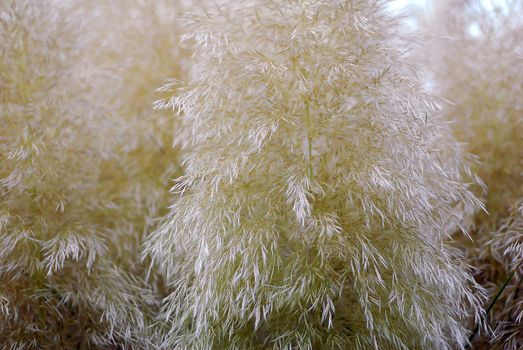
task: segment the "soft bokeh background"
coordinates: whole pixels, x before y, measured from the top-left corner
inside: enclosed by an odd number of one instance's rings
[[[416,14],[423,13],[428,16],[431,16],[434,9],[434,4],[442,0],[392,0],[389,5],[392,10],[399,12],[408,16],[405,22],[408,29],[418,29],[417,20],[415,17]],[[480,6],[485,8],[493,13],[499,12],[506,14],[510,11],[509,6],[512,0],[473,0],[470,2],[475,4],[475,6]],[[478,36],[482,34],[478,23],[473,22],[469,24],[468,32],[473,36]],[[464,3],[467,0],[463,0]]]

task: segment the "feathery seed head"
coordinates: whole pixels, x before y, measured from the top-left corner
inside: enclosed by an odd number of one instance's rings
[[[248,0],[213,6],[188,18],[185,40],[194,44],[195,60],[190,82],[169,85],[177,93],[159,105],[177,110],[180,125],[174,142],[182,148],[185,173],[173,189],[177,196],[162,226],[148,239],[145,250],[165,273],[171,289],[162,311],[171,328],[162,345],[167,348],[218,349],[348,349],[448,349],[465,344],[464,318],[478,310],[478,298],[472,293],[476,286],[454,250],[448,249],[443,242],[448,226],[460,224],[459,206],[470,211],[479,204],[464,182],[463,148],[449,136],[448,128],[437,115],[438,103],[424,92],[410,75],[399,50],[389,43],[395,36],[395,18],[386,12],[383,1],[304,1]]]

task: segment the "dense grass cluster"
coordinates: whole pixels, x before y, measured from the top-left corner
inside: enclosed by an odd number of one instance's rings
[[[519,291],[521,284],[523,252],[518,246],[522,243],[521,204],[523,197],[523,3],[519,1],[507,1],[493,11],[488,11],[482,2],[447,0],[435,3],[435,15],[423,20],[425,42],[419,54],[423,59],[436,93],[441,97],[449,101],[443,112],[446,119],[450,121],[457,139],[465,144],[467,152],[477,155],[479,161],[473,167],[474,172],[479,175],[485,185],[482,189],[478,188],[477,194],[485,203],[486,211],[481,211],[472,216],[470,228],[472,240],[460,240],[458,244],[466,253],[468,262],[477,268],[476,279],[489,290],[490,298],[494,298],[504,283],[508,281],[508,285],[490,312],[489,325],[494,332],[477,338],[477,346],[487,349],[519,349],[523,347],[522,308],[523,299]],[[425,55],[431,49],[431,56]]]
[[[358,349],[519,349],[523,346],[523,292],[519,292],[523,270],[523,24],[523,3],[507,0],[504,7],[492,12],[482,1],[434,1],[426,16],[417,12],[417,28],[407,36],[401,28],[402,21],[383,0],[67,0],[1,0],[0,5],[0,349],[271,349],[275,350]]]
[[[171,146],[174,123],[168,113],[152,113],[150,107],[154,99],[154,89],[169,76],[179,74],[182,51],[177,45],[177,34],[167,22],[163,28],[154,15],[164,10],[158,2],[127,4],[127,14],[113,1],[97,2],[97,8],[81,8],[87,4],[65,4],[42,1],[7,0],[0,3],[0,34],[2,49],[0,64],[1,103],[0,166],[0,296],[1,300],[0,343],[8,349],[41,349],[74,348],[90,345],[99,347],[120,345],[145,346],[152,309],[160,302],[152,287],[143,281],[144,271],[140,256],[140,247],[144,238],[167,205],[169,180],[179,172],[176,153]],[[139,35],[138,40],[150,43],[151,47],[131,55],[137,47],[132,38]],[[110,26],[113,17],[104,18],[97,13],[102,10],[107,17],[111,13],[120,16],[119,26]],[[127,19],[130,12],[143,17]]]
[[[460,224],[454,208],[459,203],[469,208],[476,203],[463,181],[462,152],[446,127],[434,116],[435,102],[420,91],[417,83],[406,76],[399,51],[388,43],[394,23],[380,3],[333,1],[243,1],[227,7],[211,9],[188,20],[189,38],[196,42],[195,66],[191,81],[170,86],[177,92],[165,105],[174,108],[182,119],[176,135],[185,165],[185,175],[177,180],[175,191],[179,193],[164,224],[148,241],[146,252],[152,255],[173,287],[162,312],[172,327],[164,344],[166,348],[215,349],[359,349],[420,348],[444,349],[466,341],[462,320],[468,316],[467,306],[475,307],[471,277],[442,245],[448,224]]]

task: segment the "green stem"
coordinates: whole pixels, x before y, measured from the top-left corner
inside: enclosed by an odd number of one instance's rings
[[[484,321],[486,321],[490,312],[495,304],[498,300],[505,289],[510,282],[517,271],[522,264],[523,262],[523,258],[509,275],[487,308],[484,315]],[[474,338],[475,338],[479,331],[479,322],[478,325],[477,323],[473,332],[469,337],[468,342],[464,348],[466,349],[469,348]]]

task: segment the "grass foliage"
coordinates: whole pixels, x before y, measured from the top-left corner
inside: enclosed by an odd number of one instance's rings
[[[523,345],[522,311],[523,211],[522,25],[519,1],[511,2],[512,10],[487,11],[482,2],[448,0],[435,2],[430,17],[417,17],[419,45],[401,31],[401,21],[384,0],[94,0],[1,0],[0,5],[0,349],[230,349],[316,350],[321,349],[462,349],[473,336],[473,349],[520,349]]]
[[[479,162],[472,167],[485,183],[484,189],[477,192],[485,203],[486,211],[477,213],[471,217],[471,234],[473,239],[457,243],[467,256],[468,262],[476,268],[476,280],[487,288],[492,299],[515,268],[515,274],[490,313],[489,325],[493,332],[477,338],[475,349],[519,349],[523,347],[523,329],[521,325],[523,299],[520,294],[523,252],[519,247],[522,238],[521,213],[521,200],[523,196],[523,89],[522,81],[523,63],[523,2],[510,0],[500,2],[501,6],[492,11],[486,6],[489,2],[448,0],[439,2],[435,7],[436,15],[424,20],[425,42],[422,53],[426,69],[430,72],[437,95],[450,101],[443,111],[444,117],[452,123],[454,133],[459,140],[464,143],[467,151],[478,156]],[[434,54],[427,59],[425,54],[430,48]]]
[[[460,223],[460,212],[478,204],[464,182],[463,151],[435,112],[438,104],[407,76],[400,51],[389,43],[396,21],[386,13],[383,2],[351,1],[242,1],[229,6],[215,7],[189,18],[187,40],[195,41],[195,70],[189,83],[172,83],[175,95],[159,105],[176,109],[181,120],[175,139],[181,147],[185,172],[174,188],[176,196],[168,217],[148,241],[145,249],[163,271],[172,287],[161,314],[172,326],[163,344],[164,348],[216,349],[400,349],[419,348],[445,349],[466,341],[466,330],[461,321],[479,306],[472,279],[453,251],[444,247],[447,226]]]
[[[135,2],[127,11],[143,16],[140,21],[126,19],[122,4],[106,1],[101,16],[97,9],[81,8],[87,4],[65,4],[42,1],[7,0],[0,3],[0,36],[2,44],[2,57],[0,61],[1,107],[0,150],[0,235],[0,296],[1,302],[0,343],[7,349],[44,349],[127,346],[142,347],[148,344],[153,309],[159,304],[156,290],[144,282],[144,270],[139,253],[141,242],[167,204],[169,180],[179,172],[176,153],[171,147],[174,124],[168,113],[152,113],[150,108],[154,99],[154,90],[168,75],[179,74],[180,67],[175,63],[182,54],[171,41],[160,42],[157,48],[150,47],[139,56],[129,56],[137,47],[132,35],[146,33],[151,46],[165,34],[176,41],[171,26],[158,27],[152,3]],[[112,13],[121,16],[121,26],[106,32]],[[155,31],[144,29],[147,24]]]

